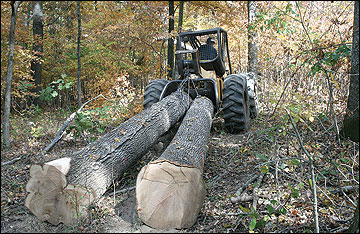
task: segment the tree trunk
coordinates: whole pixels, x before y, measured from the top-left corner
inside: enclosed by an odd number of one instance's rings
[[[78,71],[77,75],[78,81],[78,103],[79,109],[82,105],[82,103],[81,94],[82,94],[81,89],[81,55],[80,50],[81,32],[81,20],[80,5],[80,1],[77,1],[77,7],[78,25],[78,37],[77,48],[78,66]]]
[[[255,79],[256,79],[258,75],[258,52],[257,39],[256,24],[256,20],[257,2],[255,1],[248,1],[248,53],[248,72],[252,72],[256,75]]]
[[[158,159],[150,163],[142,168],[138,175],[136,185],[136,197],[138,214],[141,220],[148,225],[154,228],[162,229],[177,228],[187,228],[192,226],[196,220],[204,199],[205,193],[205,187],[202,175],[205,158],[207,154],[209,139],[214,108],[212,102],[205,97],[195,99],[184,118],[175,136],[169,145]]]
[[[11,7],[12,9],[10,26],[9,39],[9,47],[8,62],[6,78],[5,102],[4,105],[4,121],[3,125],[4,129],[3,131],[4,143],[5,147],[11,146],[10,145],[10,126],[9,122],[11,105],[11,91],[13,72],[13,58],[15,42],[15,34],[16,18],[17,10],[21,2],[22,1],[11,1]]]
[[[180,1],[179,6],[179,10],[178,27],[178,35],[181,31],[182,32],[183,17],[184,1]],[[175,79],[178,79],[179,77],[178,71],[178,67],[174,64],[173,73],[172,77]],[[181,44],[180,41],[177,41],[176,46],[176,50],[179,50],[181,48]]]
[[[173,73],[174,63],[174,41],[172,37],[173,36],[169,36],[168,43],[168,67],[169,65],[168,72],[168,77],[172,77]],[[171,33],[174,29],[174,1],[169,1],[169,33]]]
[[[34,55],[36,58],[32,60],[31,65],[31,70],[32,76],[34,79],[35,84],[35,88],[34,90],[36,94],[36,96],[34,99],[34,104],[39,105],[40,105],[40,102],[38,96],[40,92],[40,88],[42,77],[42,62],[41,62],[43,50],[43,15],[42,2],[40,1],[35,1],[34,3],[33,14],[33,34],[34,40],[33,51]]]
[[[40,220],[49,222],[55,225],[62,222],[68,225],[74,223],[75,219],[85,211],[85,207],[95,200],[102,196],[118,177],[122,175],[127,169],[142,157],[157,140],[162,135],[184,115],[189,105],[189,98],[184,92],[175,92],[159,102],[123,123],[117,128],[68,158],[63,158],[41,165],[33,165],[30,169],[30,179],[26,185],[26,189],[29,193],[26,199],[25,204]]]
[[[184,1],[180,1],[179,9],[179,13],[178,26],[178,33],[182,32],[183,17]]]
[[[354,13],[353,34],[352,54],[351,59],[351,71],[349,91],[348,101],[346,114],[344,120],[343,129],[342,131],[344,135],[354,141],[359,142],[359,2],[355,1]]]

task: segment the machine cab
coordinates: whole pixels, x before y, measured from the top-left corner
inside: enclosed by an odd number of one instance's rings
[[[194,73],[201,76],[201,71],[198,71],[197,65],[199,65],[200,70],[202,69],[206,71],[215,71],[217,77],[222,77],[227,70],[229,75],[232,73],[229,55],[228,46],[227,33],[224,29],[220,28],[212,28],[214,29],[209,29],[192,32],[183,32],[178,35],[177,43],[176,60],[176,64],[178,67],[179,73],[182,77],[185,74],[181,74],[184,70],[189,69],[190,73]],[[187,50],[189,54],[195,54],[196,49],[198,52],[199,64],[194,63],[194,55],[190,56],[185,54]]]

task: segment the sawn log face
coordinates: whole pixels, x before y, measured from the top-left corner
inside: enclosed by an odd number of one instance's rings
[[[115,180],[136,161],[143,156],[156,141],[162,135],[184,115],[189,106],[189,96],[182,92],[176,92],[168,96],[148,109],[126,121],[117,128],[68,158],[49,162],[43,165],[33,165],[30,169],[30,179],[27,184],[26,189],[29,193],[26,199],[25,204],[40,220],[49,222],[56,225],[60,222],[67,224],[72,224],[75,220],[75,215],[79,216],[86,206],[96,199],[103,195],[112,183]],[[60,181],[54,184],[53,181]]]
[[[140,218],[143,222],[152,227],[160,229],[179,228],[186,228],[190,227],[195,223],[203,202],[205,194],[205,186],[203,181],[202,174],[205,159],[207,154],[212,120],[214,108],[212,102],[205,97],[195,99],[184,118],[175,136],[169,145],[159,158],[142,168],[137,178],[136,189],[137,210]]]

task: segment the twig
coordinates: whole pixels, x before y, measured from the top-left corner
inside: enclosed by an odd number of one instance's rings
[[[285,85],[285,86],[279,98],[279,99],[276,104],[272,113],[269,117],[269,118],[274,115],[275,112],[285,92],[287,88],[290,83],[290,82],[297,73],[300,68],[305,64],[303,63],[304,64],[300,64],[302,65],[296,68],[296,69]]]
[[[65,130],[69,124],[75,117],[77,113],[80,113],[84,106],[85,106],[90,102],[100,97],[106,98],[101,94],[86,102],[75,112],[71,114],[69,118],[68,118],[60,129],[57,133],[55,137],[50,144],[43,149],[41,153],[44,155],[60,140],[63,135],[63,134]]]
[[[230,197],[232,198],[230,199],[232,203],[235,203],[240,201],[241,200],[240,197],[241,193],[252,183],[261,175],[257,174],[255,175],[251,178],[242,186],[238,189],[234,195],[234,196]]]
[[[359,186],[345,186],[343,187],[329,191],[329,192],[333,194],[346,191],[354,190],[355,188],[359,188]]]
[[[302,149],[305,153],[309,159],[311,174],[312,183],[313,195],[313,200],[314,217],[316,233],[319,233],[319,223],[318,219],[317,202],[316,183],[316,181],[314,173],[313,163],[313,159],[306,149],[305,149],[302,141],[298,132],[298,130],[293,120],[291,115],[288,110],[284,108],[287,112],[290,119],[293,127],[294,127],[296,135],[299,141],[300,145]]]
[[[330,111],[330,117],[333,112],[334,114],[334,121],[336,129],[336,134],[337,140],[338,145],[340,145],[340,137],[339,130],[337,122],[336,114],[334,110],[333,103],[333,99],[332,84],[331,84],[329,76],[326,69],[323,66],[318,56],[316,56],[318,63],[325,74],[327,82],[329,87]],[[313,50],[315,47],[305,26],[303,20],[299,7],[297,2],[296,5],[298,9],[301,21],[300,22],[307,36],[312,47]]]
[[[136,188],[136,186],[132,186],[132,187],[127,188],[116,191],[113,192],[113,195],[120,193],[122,193],[132,190]]]
[[[257,207],[256,209],[258,199],[258,195],[257,193],[261,183],[264,177],[264,175],[267,173],[261,173],[258,178],[256,184],[256,185],[253,190],[253,204],[252,206],[255,211],[256,211]]]
[[[6,162],[2,162],[1,165],[1,166],[5,166],[6,165],[11,164],[21,159],[21,157],[17,157],[19,158],[15,158],[11,160]]]

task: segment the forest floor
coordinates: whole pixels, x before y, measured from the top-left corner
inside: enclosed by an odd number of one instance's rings
[[[29,177],[29,167],[34,164],[63,157],[82,148],[88,143],[84,140],[67,138],[61,139],[43,159],[38,156],[40,151],[50,142],[50,137],[39,136],[21,139],[13,142],[13,147],[9,150],[1,152],[1,233],[31,232],[44,233],[75,232],[206,232],[220,233],[227,232],[315,232],[313,205],[313,195],[310,166],[306,155],[301,148],[293,127],[275,118],[270,119],[260,114],[252,123],[249,132],[238,134],[230,134],[225,131],[223,120],[220,116],[215,117],[212,126],[210,144],[203,175],[207,191],[206,197],[196,222],[191,228],[179,230],[155,230],[143,224],[137,216],[135,206],[135,184],[137,174],[146,163],[159,156],[159,151],[151,150],[97,202],[89,208],[89,214],[71,227],[60,224],[56,226],[38,220],[24,205],[26,194],[25,187]],[[320,232],[342,232],[348,227],[355,211],[354,205],[359,197],[359,144],[348,140],[342,140],[338,145],[332,122],[319,119],[306,123],[299,121],[297,126],[305,148],[314,159],[314,173],[316,177],[318,219]],[[249,185],[244,187],[240,201],[231,202],[236,192],[245,184]],[[29,122],[18,123],[18,129],[25,129],[37,123]],[[56,125],[54,120],[45,126],[54,125],[52,136],[63,122]],[[340,188],[348,188],[341,192]],[[250,178],[254,178],[250,184]]]

